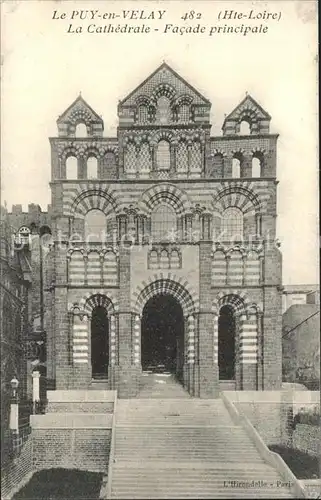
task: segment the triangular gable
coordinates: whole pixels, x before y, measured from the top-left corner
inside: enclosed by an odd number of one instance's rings
[[[78,112],[80,110],[84,111],[90,117],[92,122],[96,122],[102,123],[103,121],[101,117],[93,110],[89,104],[85,101],[80,94],[76,99],[63,113],[63,114],[58,117],[57,123],[67,123],[74,112]]]
[[[240,116],[244,114],[245,111],[249,111],[252,115],[254,113],[258,119],[263,120],[270,120],[271,116],[257,103],[253,97],[247,94],[245,98],[241,102],[241,103],[237,105],[229,115],[225,117],[224,123],[227,121],[238,121]]]
[[[174,87],[178,97],[181,95],[188,95],[193,98],[193,103],[196,104],[211,105],[210,101],[203,96],[191,85],[186,81],[167,64],[164,61],[160,66],[139,85],[124,98],[119,104],[121,106],[131,106],[136,104],[136,99],[140,96],[150,97],[153,91],[158,85],[166,83]]]

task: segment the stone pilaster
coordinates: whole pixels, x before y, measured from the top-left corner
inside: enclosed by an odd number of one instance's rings
[[[212,257],[211,259],[212,246],[210,242],[201,241],[199,247],[200,305],[198,319],[199,347],[199,393],[199,397],[204,398],[213,398],[218,397],[219,387],[218,372],[217,365],[214,364],[213,320],[211,293],[211,273]]]
[[[130,300],[130,247],[123,241],[119,249],[119,301],[118,324],[118,365],[114,366],[114,377],[116,389],[118,390],[118,396],[121,398],[135,397],[138,391],[139,379],[141,371],[141,366],[134,363],[133,354],[134,350],[133,339],[133,334],[134,328]]]

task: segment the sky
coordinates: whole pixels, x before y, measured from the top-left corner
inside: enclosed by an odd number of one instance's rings
[[[39,204],[45,211],[50,201],[50,150],[48,137],[57,135],[56,120],[81,92],[83,97],[104,119],[106,136],[117,136],[117,103],[159,66],[164,61],[212,102],[212,135],[220,135],[224,118],[249,92],[272,117],[270,132],[280,134],[278,142],[278,205],[277,232],[283,255],[283,284],[318,283],[318,165],[317,132],[317,23],[315,11],[316,2],[307,0],[261,1],[195,0],[157,1],[128,1],[19,0],[3,0],[1,7],[1,203],[6,202],[10,211],[12,204],[22,204],[25,211],[29,203]],[[96,9],[102,14],[106,12],[123,15],[124,10],[143,10],[145,17],[155,11],[155,20],[127,20],[120,18],[110,21],[98,18],[94,21],[70,19],[73,11]],[[111,22],[139,26],[144,23],[153,27],[150,34],[121,34],[87,33],[87,25],[103,26]],[[219,34],[208,36],[212,26],[241,26],[241,24],[268,27],[267,32],[259,34]],[[274,14],[279,19],[261,20],[218,20],[219,13],[232,10],[234,15],[259,15]],[[191,34],[164,33],[165,23],[175,26],[200,25],[205,27],[205,33]],[[184,22],[181,17],[193,9],[200,19]],[[74,32],[81,25],[83,33],[67,33],[70,23]],[[158,19],[157,10],[166,10],[162,20]],[[66,19],[52,19],[66,13]]]

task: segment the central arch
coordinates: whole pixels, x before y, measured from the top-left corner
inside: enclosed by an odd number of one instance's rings
[[[141,326],[141,353],[142,369],[157,372],[167,371],[175,374],[178,379],[181,379],[183,370],[184,360],[184,317],[182,308],[178,300],[170,294],[157,294],[147,300],[143,310]]]

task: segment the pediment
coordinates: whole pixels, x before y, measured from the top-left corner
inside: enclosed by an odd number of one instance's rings
[[[254,117],[258,120],[270,120],[271,116],[267,113],[253,97],[248,94],[245,97],[238,106],[236,106],[232,112],[225,118],[225,122],[228,121],[235,121],[237,122],[244,118],[249,117]]]
[[[62,115],[60,115],[57,121],[58,124],[67,123],[75,123],[81,121],[87,124],[92,123],[103,123],[102,119],[91,107],[83,98],[80,94],[75,101],[66,109]]]
[[[159,67],[146,79],[120,102],[120,106],[135,106],[140,102],[144,101],[148,102],[154,99],[158,92],[162,88],[173,101],[178,101],[181,97],[193,104],[210,106],[210,101],[203,96],[191,85],[170,67],[167,63],[164,63]]]

